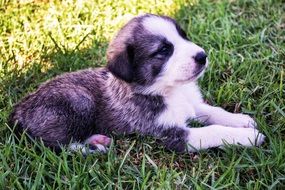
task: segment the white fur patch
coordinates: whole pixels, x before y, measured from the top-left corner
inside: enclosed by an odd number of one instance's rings
[[[178,43],[183,41],[184,40],[178,33],[174,24],[168,20],[164,19],[160,17],[154,16],[150,16],[152,17],[148,17],[143,20],[143,24],[145,28],[146,29],[153,34],[158,35],[160,35],[166,37],[168,41],[172,42],[174,44],[178,44]]]
[[[219,107],[215,107],[205,104],[195,104],[195,108],[197,117],[197,119],[205,123],[210,124],[217,124],[225,126],[240,128],[256,128],[257,126],[256,122],[249,116],[244,114],[240,114],[232,113],[228,112],[223,109]]]
[[[166,105],[167,107],[165,111],[158,117],[157,122],[158,124],[162,125],[171,126],[186,127],[186,121],[190,118],[195,118],[196,116],[195,110],[194,108],[194,104],[199,104],[203,102],[203,100],[200,92],[198,87],[195,83],[191,83],[182,85],[176,87],[167,94],[164,96]]]
[[[201,149],[205,149],[215,147],[222,147],[226,144],[232,144],[237,145],[239,144],[244,146],[249,147],[256,145],[258,146],[261,145],[265,138],[266,137],[257,130],[252,128],[235,128],[227,127],[219,125],[210,125],[210,126],[199,128],[193,128],[189,129],[190,133],[189,136],[188,145],[189,151],[196,151]]]

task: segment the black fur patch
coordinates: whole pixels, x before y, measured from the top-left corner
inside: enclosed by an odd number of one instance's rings
[[[163,143],[167,149],[173,150],[177,152],[185,152],[187,148],[187,140],[189,133],[188,131],[182,128],[176,127],[172,127],[162,131],[161,138],[161,139]]]
[[[125,81],[130,83],[133,79],[133,64],[132,66],[133,58],[133,51],[131,45],[127,45],[127,46],[126,50],[125,50],[119,54],[112,60],[108,63],[107,68],[117,77],[124,80]]]
[[[178,32],[178,33],[183,39],[188,40],[189,40],[187,37],[187,35],[185,31],[175,22],[175,26]]]
[[[134,41],[134,47],[133,45],[134,51],[134,57],[133,61],[134,67],[134,78],[133,82],[135,82],[141,85],[152,85],[156,78],[160,73],[164,65],[172,55],[174,50],[173,45],[169,42],[162,36],[153,35],[146,32],[145,31],[145,35],[137,36]],[[164,47],[168,48],[167,52],[159,53]]]

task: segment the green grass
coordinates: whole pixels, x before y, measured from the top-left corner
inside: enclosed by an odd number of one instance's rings
[[[190,189],[285,189],[285,41],[285,4],[280,0],[195,1],[179,0],[152,1],[152,0],[113,1],[107,0],[83,1],[27,1],[0,1],[0,189]],[[104,155],[91,155],[84,157],[79,154],[71,154],[65,151],[58,155],[46,148],[39,142],[28,142],[24,135],[17,144],[6,123],[13,104],[32,91],[41,83],[59,74],[84,68],[101,66],[106,64],[105,52],[108,42],[119,28],[131,17],[144,12],[166,14],[175,17],[186,31],[191,40],[205,48],[209,55],[211,64],[200,83],[205,97],[210,104],[219,105],[232,112],[241,112],[251,114],[256,120],[262,133],[267,136],[265,143],[257,148],[228,147],[224,150],[211,149],[194,154],[178,154],[166,151],[151,138],[133,137],[117,137],[109,153]]]

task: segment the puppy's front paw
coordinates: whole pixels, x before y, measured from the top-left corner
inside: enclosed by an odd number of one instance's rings
[[[253,118],[252,119],[249,115],[241,114],[233,114],[231,119],[232,121],[230,126],[240,128],[255,128],[257,127],[257,123],[255,122]]]
[[[259,133],[256,139],[255,144],[256,146],[260,146],[264,141],[265,139],[265,135],[264,135],[261,133]]]
[[[264,142],[265,138],[265,136],[257,130],[255,129],[249,128],[245,128],[247,129],[240,129],[233,138],[234,142],[234,144],[241,144],[241,145],[249,147],[255,145],[255,146],[259,146]]]

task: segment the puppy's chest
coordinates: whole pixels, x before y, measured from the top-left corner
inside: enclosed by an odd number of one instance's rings
[[[161,113],[157,120],[158,124],[161,124],[167,126],[174,126],[185,127],[186,125],[186,121],[190,118],[194,118],[196,117],[195,110],[193,105],[193,101],[194,102],[192,98],[196,99],[196,97],[190,96],[189,95],[186,90],[185,92],[181,91],[181,92],[174,93],[169,96],[165,98],[166,109]]]

